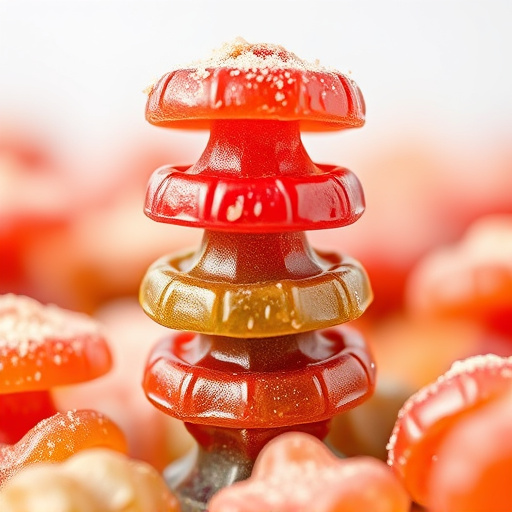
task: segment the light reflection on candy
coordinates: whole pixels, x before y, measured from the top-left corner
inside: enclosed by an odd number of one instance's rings
[[[428,485],[428,480],[437,463],[440,446],[459,421],[487,403],[512,390],[512,358],[504,358],[491,354],[487,354],[456,362],[449,371],[408,399],[400,411],[389,444],[388,464],[394,469],[415,501],[423,505],[429,506],[432,497]]]
[[[15,474],[25,467],[37,462],[59,462],[64,460],[79,451],[94,447],[103,447],[122,452],[126,452],[126,442],[124,436],[119,427],[103,414],[90,410],[80,410],[57,414],[47,419],[43,420],[27,433],[18,443],[11,445],[0,445],[0,485],[4,483]]]
[[[456,512],[460,511],[481,512],[498,512],[512,510],[512,494],[510,490],[510,476],[512,472],[512,401],[512,394],[507,392],[504,397],[490,403],[459,420],[440,445],[438,460],[429,479],[430,497],[430,511],[435,512]]]

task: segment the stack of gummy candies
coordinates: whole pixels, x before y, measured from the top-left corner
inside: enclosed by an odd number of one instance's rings
[[[404,512],[420,506],[432,512],[510,511],[509,477],[512,454],[510,439],[512,360],[491,355],[477,356],[454,365],[446,374],[408,399],[400,411],[389,444],[388,464],[372,457],[335,455],[323,442],[331,418],[363,402],[374,391],[375,365],[365,342],[355,329],[342,325],[360,316],[371,301],[371,290],[363,267],[347,256],[312,250],[303,231],[344,226],[357,220],[365,208],[362,190],[357,178],[345,168],[312,163],[301,142],[300,131],[339,130],[363,125],[365,109],[360,91],[352,80],[336,71],[303,62],[283,47],[237,40],[214,53],[211,59],[167,74],[150,89],[146,117],[155,125],[192,129],[211,129],[207,148],[194,166],[161,168],[151,177],[145,212],[154,220],[204,228],[204,238],[199,250],[166,256],[152,265],[141,284],[141,303],[148,316],[173,330],[150,353],[143,384],[148,399],[163,412],[183,420],[197,442],[197,449],[188,457],[169,466],[162,477],[153,467],[127,457],[123,432],[103,414],[92,410],[57,412],[49,388],[99,377],[112,367],[108,346],[95,323],[82,315],[13,295],[0,297],[0,511],[5,512],[122,512],[187,512],[205,510],[212,512]]]

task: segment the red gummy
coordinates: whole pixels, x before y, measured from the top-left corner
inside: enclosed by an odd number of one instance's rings
[[[365,204],[361,185],[355,175],[346,168],[318,164],[319,172],[310,176],[298,177],[284,176],[278,179],[268,177],[256,178],[223,177],[191,174],[190,168],[165,166],[157,170],[151,178],[146,198],[145,214],[155,221],[234,232],[278,232],[335,228],[353,223],[363,214]]]
[[[375,383],[375,365],[364,341],[357,331],[347,328],[338,328],[304,334],[299,341],[295,352],[288,343],[289,359],[274,369],[268,361],[265,371],[255,371],[258,363],[263,366],[269,350],[280,351],[282,344],[277,339],[256,341],[262,350],[257,354],[251,346],[256,340],[239,340],[237,344],[240,355],[231,362],[215,358],[222,346],[219,339],[209,343],[192,333],[177,333],[161,341],[154,349],[148,362],[144,379],[144,387],[151,402],[166,413],[188,422],[236,428],[260,428],[279,427],[303,423],[305,416],[311,423],[327,420],[343,411],[356,406],[367,398]],[[242,350],[244,344],[247,351],[244,358]],[[242,362],[248,359],[248,367]]]
[[[221,48],[220,55],[215,56],[192,69],[180,69],[167,73],[152,86],[146,109],[146,117],[149,122],[158,126],[198,129],[210,127],[211,120],[269,119],[283,121],[300,121],[302,131],[317,131],[336,130],[363,126],[365,118],[365,103],[358,86],[348,77],[340,73],[306,63],[282,47],[249,43],[240,39],[228,48]]]

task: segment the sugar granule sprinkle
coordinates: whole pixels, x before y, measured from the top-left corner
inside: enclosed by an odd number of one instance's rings
[[[31,298],[12,294],[0,295],[0,355],[10,354],[22,358],[41,345],[48,339],[72,340],[76,341],[78,337],[99,335],[98,325],[84,314],[64,310],[54,305],[43,305]]]

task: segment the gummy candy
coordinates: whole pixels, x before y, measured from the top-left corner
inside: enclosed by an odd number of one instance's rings
[[[52,305],[44,306],[32,298],[7,294],[0,297],[0,412],[0,442],[9,443],[17,442],[25,433],[42,419],[49,417],[57,412],[49,391],[53,387],[86,381],[104,375],[110,368],[112,363],[109,349],[97,323],[85,315],[68,311]]]
[[[25,435],[20,441],[12,445],[0,445],[0,486],[23,468],[37,462],[59,462],[66,459],[78,451],[94,447],[103,447],[122,452],[126,452],[126,443],[124,435],[112,421],[102,414],[91,410],[80,410],[63,413],[58,413],[40,422]]]
[[[439,459],[439,449],[446,437],[460,421],[489,402],[508,392],[512,386],[512,358],[504,358],[491,354],[469,357],[457,362],[435,382],[425,387],[409,398],[400,411],[389,444],[388,463],[400,477],[411,496],[418,504],[430,506],[431,496],[428,484],[429,478]]]
[[[303,231],[346,226],[356,221],[364,211],[364,198],[359,180],[347,169],[313,163],[300,140],[301,131],[327,131],[363,126],[366,107],[356,84],[343,74],[302,60],[278,45],[250,44],[240,39],[223,47],[208,60],[166,74],[150,88],[146,111],[148,122],[165,128],[210,129],[210,139],[198,162],[188,167],[162,167],[152,175],[146,195],[145,212],[152,220],[206,229],[200,249],[163,257],[151,266],[141,283],[140,302],[145,312],[154,320],[171,329],[190,332],[173,333],[161,340],[150,353],[143,386],[150,401],[169,415],[182,419],[200,446],[192,468],[173,466],[166,471],[167,482],[178,492],[185,510],[203,510],[209,498],[218,488],[248,477],[257,454],[270,439],[289,430],[298,430],[324,438],[331,417],[364,401],[372,393],[375,377],[374,361],[363,338],[353,330],[338,326],[361,316],[373,298],[367,274],[359,263],[348,256],[312,250]]]
[[[301,433],[292,432],[282,435],[269,442],[262,451],[256,461],[252,475],[248,480],[234,484],[218,492],[211,500],[208,507],[209,512],[313,512],[407,512],[410,507],[410,499],[401,484],[383,461],[369,457],[358,457],[339,459],[332,454],[324,444],[314,437]]]
[[[4,512],[22,512],[28,510],[32,512],[43,512],[58,503],[58,512],[159,512],[180,512],[178,503],[154,468],[147,464],[130,459],[125,456],[110,450],[97,448],[85,450],[74,455],[60,464],[35,464],[25,469],[10,480],[0,492],[0,509]]]

